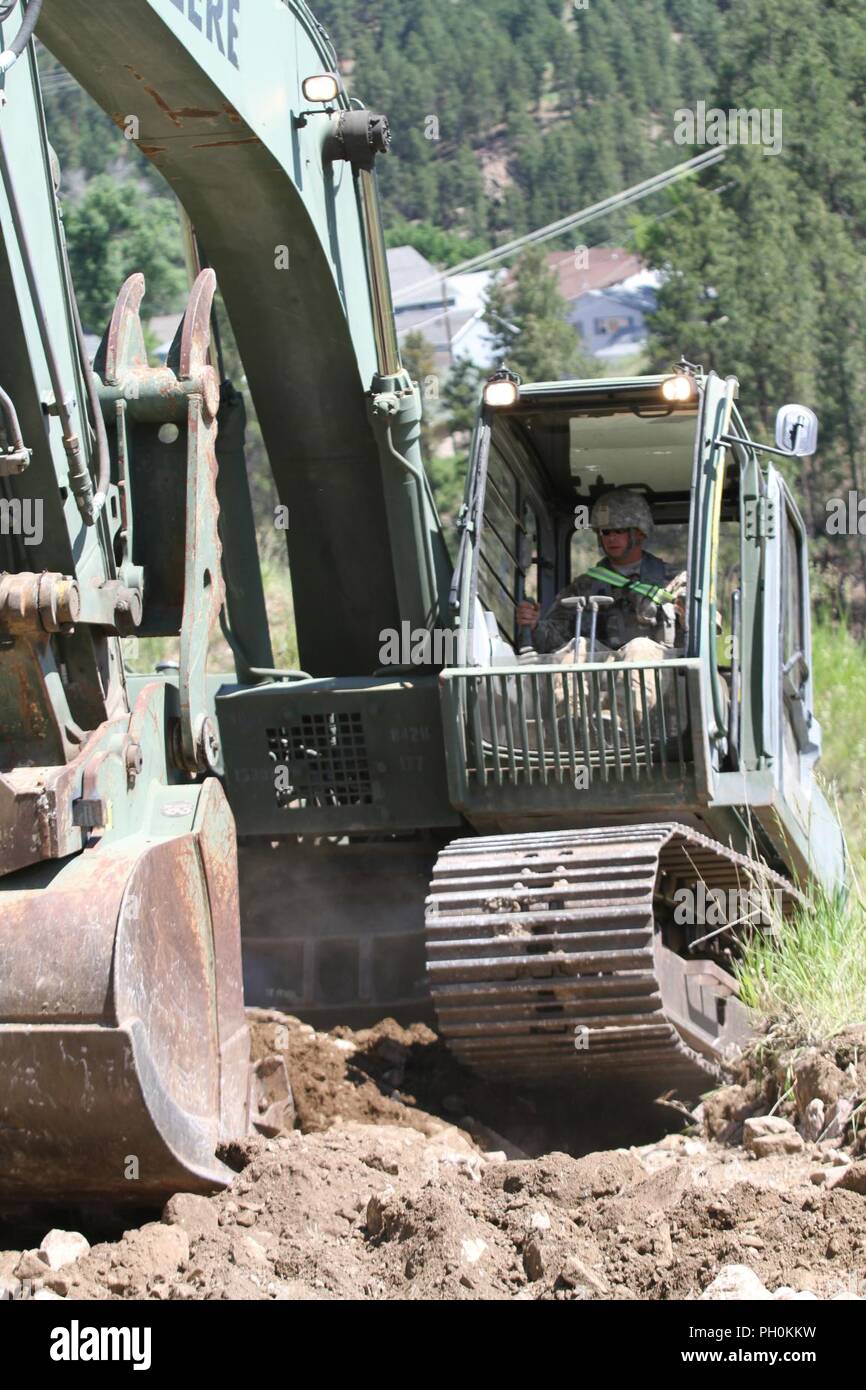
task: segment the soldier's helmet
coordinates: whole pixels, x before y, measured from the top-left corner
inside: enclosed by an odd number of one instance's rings
[[[590,519],[590,525],[593,530],[607,529],[620,530],[633,529],[640,530],[647,538],[651,535],[653,527],[652,515],[646,499],[641,493],[631,489],[619,488],[602,495],[593,506]]]

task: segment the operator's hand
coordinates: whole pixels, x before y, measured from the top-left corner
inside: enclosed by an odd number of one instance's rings
[[[522,628],[525,627],[534,630],[538,624],[541,612],[540,607],[537,603],[528,600],[524,600],[517,605],[516,614],[518,627]]]

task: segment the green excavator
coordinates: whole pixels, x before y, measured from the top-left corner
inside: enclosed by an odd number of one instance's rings
[[[738,414],[736,382],[685,364],[663,376],[525,385],[500,372],[480,403],[453,566],[420,455],[421,395],[399,360],[374,170],[389,149],[389,122],[347,94],[330,40],[302,0],[19,0],[1,8],[3,105],[0,111],[0,415],[0,1203],[155,1203],[177,1189],[212,1190],[231,1177],[216,1150],[281,1108],[274,1068],[252,1067],[244,1003],[279,1008],[322,1026],[434,1017],[455,1054],[478,1074],[557,1089],[576,1108],[586,1085],[613,1077],[629,1092],[705,1089],[747,1027],[730,964],[768,897],[778,925],[811,882],[844,882],[845,842],[814,778],[821,734],[812,711],[807,539],[795,501]],[[165,363],[153,365],[144,346],[141,275],[125,284],[91,363],[65,254],[60,174],[45,132],[34,33],[158,169],[184,208],[193,278],[188,309]],[[610,487],[639,488],[651,508],[658,547],[688,570],[683,649],[662,663],[534,659],[515,621],[527,596],[545,605],[596,556],[580,517]],[[292,584],[301,670],[275,670],[244,453],[244,397],[222,374],[214,308],[218,288],[237,343],[287,529],[286,589]],[[126,669],[123,642],[130,638],[179,638],[179,659],[144,676]],[[814,419],[796,405],[780,411],[776,451],[789,457],[814,449]],[[208,650],[219,626],[233,656],[233,672],[208,672]]]

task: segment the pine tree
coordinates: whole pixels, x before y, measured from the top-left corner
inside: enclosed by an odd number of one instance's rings
[[[517,373],[526,381],[555,380],[595,375],[593,366],[580,351],[577,331],[567,319],[568,306],[560,294],[555,274],[548,269],[544,247],[530,247],[518,258],[508,279],[497,281],[488,293],[485,320],[493,338],[497,360]]]

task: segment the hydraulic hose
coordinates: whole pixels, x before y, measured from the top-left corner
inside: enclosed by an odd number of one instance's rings
[[[93,525],[97,519],[100,508],[95,508],[92,482],[87,462],[82,453],[81,442],[75,432],[34,269],[21,213],[11,174],[2,133],[0,128],[0,172],[27,283],[33,312],[35,316],[62,430],[63,442],[69,465],[69,485],[85,525]]]
[[[94,520],[98,517],[104,506],[110,481],[111,460],[109,443],[95,376],[88,356],[86,342],[76,296],[70,280],[70,297],[79,355],[95,431],[97,451],[97,489],[91,505]]]
[[[255,681],[299,680],[310,680],[314,679],[309,673],[296,669],[262,668],[250,665],[237,638],[228,625],[225,607],[220,610],[219,620],[222,633],[235,658],[239,680],[243,681],[249,678]]]
[[[43,5],[43,0],[31,0],[27,6],[22,23],[13,41],[7,50],[0,53],[0,74],[4,73],[10,69],[22,54],[33,34]],[[9,17],[13,7],[7,6],[0,18],[5,19]]]
[[[16,451],[23,451],[25,447],[16,410],[12,399],[5,390],[0,387],[0,409],[4,418],[9,445]]]

